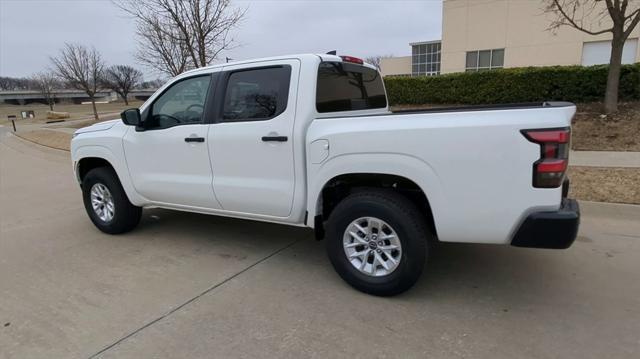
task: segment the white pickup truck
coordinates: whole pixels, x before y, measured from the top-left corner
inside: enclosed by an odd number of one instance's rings
[[[142,208],[157,207],[314,228],[317,238],[325,238],[329,258],[341,277],[358,290],[377,295],[395,295],[413,286],[425,266],[430,243],[435,241],[506,244],[523,247],[568,248],[575,239],[579,223],[578,202],[567,198],[568,182],[565,177],[568,161],[571,121],[576,107],[569,103],[546,103],[397,112],[390,112],[382,78],[374,67],[350,56],[303,54],[216,65],[189,71],[171,80],[139,108],[123,111],[121,120],[102,122],[75,132],[71,146],[74,172],[82,188],[84,204],[91,220],[101,231],[113,234],[131,231],[140,221]]]

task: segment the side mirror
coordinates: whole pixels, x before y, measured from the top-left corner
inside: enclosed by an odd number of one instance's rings
[[[124,124],[134,126],[140,126],[142,123],[141,116],[140,112],[138,108],[131,108],[133,109],[128,109],[122,112],[121,114],[121,118]]]

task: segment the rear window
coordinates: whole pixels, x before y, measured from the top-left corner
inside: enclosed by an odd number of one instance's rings
[[[367,67],[354,64],[337,62],[322,62],[319,66],[318,73],[316,103],[317,112],[323,113],[330,112],[364,110],[370,109],[385,108],[387,103],[382,79],[377,71]]]

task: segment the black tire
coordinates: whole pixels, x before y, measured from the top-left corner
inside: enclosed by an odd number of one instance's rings
[[[87,213],[94,225],[103,232],[110,234],[120,234],[130,231],[136,227],[140,220],[142,212],[142,208],[134,205],[130,202],[114,170],[108,167],[99,167],[91,170],[86,174],[82,182],[83,201]],[[93,186],[98,183],[100,183],[107,187],[113,199],[114,205],[114,211],[113,218],[108,221],[103,221],[94,211],[91,202],[91,197],[90,192]]]
[[[428,245],[432,236],[421,213],[411,201],[399,194],[390,190],[378,189],[364,189],[348,196],[337,205],[331,214],[327,222],[326,248],[332,264],[339,275],[350,285],[363,292],[379,296],[391,296],[404,292],[413,286],[421,275],[427,259]],[[382,220],[391,226],[397,232],[402,248],[401,259],[397,267],[389,274],[377,277],[366,275],[354,267],[349,261],[343,247],[343,238],[345,231],[351,222],[362,217],[374,217]]]

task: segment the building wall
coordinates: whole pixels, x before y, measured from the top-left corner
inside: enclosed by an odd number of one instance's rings
[[[611,39],[610,34],[592,36],[569,27],[562,27],[554,33],[547,30],[553,15],[543,14],[544,4],[542,0],[444,0],[443,8],[442,55],[441,73],[448,73],[465,71],[466,51],[505,48],[504,67],[542,66],[559,65],[578,65],[582,63],[582,53],[583,43]],[[631,39],[640,37],[640,28],[636,28],[629,38]],[[636,46],[635,62],[640,61],[640,46]],[[596,21],[592,21],[595,30],[600,26]]]
[[[396,75],[411,75],[412,67],[412,56],[405,56],[403,57],[397,57],[385,58],[381,59],[380,70],[383,76]]]

